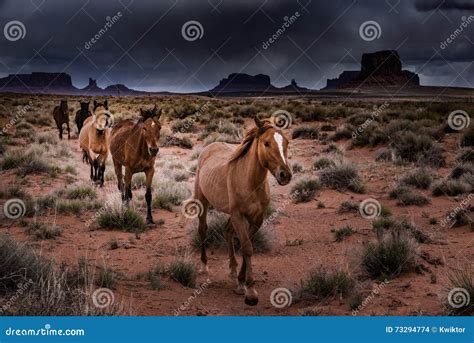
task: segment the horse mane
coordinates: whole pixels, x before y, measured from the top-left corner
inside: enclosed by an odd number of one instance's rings
[[[245,136],[241,143],[237,148],[232,154],[229,160],[229,163],[237,160],[242,157],[246,155],[250,148],[254,140],[264,133],[269,129],[273,128],[273,126],[269,120],[262,120],[263,123],[261,127],[254,127],[250,129],[246,132]]]

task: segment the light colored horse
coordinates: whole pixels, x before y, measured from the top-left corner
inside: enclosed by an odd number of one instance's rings
[[[199,216],[199,231],[201,242],[201,259],[203,266],[207,271],[207,259],[205,245],[207,226],[207,211],[209,204],[218,210],[231,215],[226,228],[226,240],[228,244],[230,275],[237,285],[236,292],[240,294],[245,294],[245,303],[249,305],[256,305],[258,301],[258,294],[254,286],[251,257],[253,253],[252,238],[260,227],[264,219],[264,214],[270,201],[270,190],[267,178],[268,171],[274,176],[280,185],[286,185],[291,181],[292,173],[287,160],[288,140],[282,131],[272,126],[270,122],[256,117],[255,122],[256,126],[247,132],[241,144],[236,148],[224,143],[214,143],[205,148],[200,155],[196,175],[194,197],[202,203],[202,211]],[[241,250],[243,258],[241,267],[238,277],[236,271],[238,265],[235,256],[233,241],[235,233],[241,242]]]
[[[151,186],[155,170],[154,168],[155,160],[159,150],[159,144],[161,125],[159,121],[161,114],[161,110],[155,105],[153,109],[149,110],[144,110],[140,109],[141,117],[138,121],[130,120],[123,120],[114,127],[111,134],[110,149],[112,156],[119,189],[122,194],[122,200],[127,203],[132,199],[131,182],[133,174],[141,172],[145,172],[146,176],[146,190],[145,197],[147,205],[147,224],[152,225],[154,224],[151,211],[151,205],[152,195]],[[125,167],[125,177],[123,177],[122,167]]]
[[[93,115],[85,120],[79,136],[80,147],[83,152],[83,162],[86,162],[90,164],[91,172],[91,179],[102,187],[104,183],[105,165],[109,152],[110,130],[110,119],[111,115],[107,109],[106,104],[101,104],[95,103]]]

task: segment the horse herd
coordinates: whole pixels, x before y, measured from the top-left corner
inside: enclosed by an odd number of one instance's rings
[[[292,173],[287,158],[289,142],[284,133],[269,120],[254,117],[255,126],[247,131],[241,144],[236,147],[222,142],[212,143],[203,149],[198,159],[193,201],[199,204],[199,232],[201,243],[201,259],[203,266],[203,271],[207,272],[206,238],[207,230],[207,211],[210,206],[230,216],[225,229],[225,237],[228,245],[230,276],[236,286],[235,293],[245,296],[245,304],[256,305],[258,301],[258,294],[255,288],[251,261],[253,253],[252,238],[262,224],[271,196],[267,177],[269,171],[280,185],[286,185],[291,181]],[[100,186],[104,183],[105,162],[110,151],[123,201],[127,206],[132,197],[131,182],[133,174],[142,172],[146,173],[146,182],[147,224],[154,224],[151,209],[152,191],[151,186],[155,169],[155,160],[158,153],[161,125],[160,121],[161,111],[156,105],[151,109],[140,109],[139,119],[127,119],[113,125],[107,101],[100,103],[94,100],[92,112],[89,112],[89,103],[81,103],[81,109],[77,111],[75,119],[79,132],[80,147],[83,152],[83,161],[90,164],[91,172],[91,180]],[[62,139],[62,125],[66,123],[70,139],[67,101],[63,100],[52,112]],[[241,241],[242,264],[238,275],[234,246],[234,235]]]

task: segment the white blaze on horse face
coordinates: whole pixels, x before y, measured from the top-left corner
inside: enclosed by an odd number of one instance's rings
[[[276,132],[274,134],[274,139],[276,142],[278,146],[279,151],[282,159],[285,164],[286,166],[287,164],[287,162],[284,155],[283,148],[283,138],[281,134]]]

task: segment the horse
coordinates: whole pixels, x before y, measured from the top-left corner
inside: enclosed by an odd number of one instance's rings
[[[158,143],[160,138],[161,124],[159,121],[161,114],[161,109],[157,110],[156,104],[153,109],[149,110],[140,109],[141,118],[137,121],[130,119],[121,121],[112,129],[110,143],[110,149],[113,161],[118,184],[118,188],[122,195],[122,200],[127,206],[132,198],[131,183],[132,176],[136,173],[145,172],[146,176],[146,190],[145,197],[147,205],[147,213],[146,220],[148,225],[152,226],[154,223],[151,211],[151,205],[152,195],[151,186],[154,174],[155,159],[159,151]],[[123,179],[122,167],[125,167],[125,176]]]
[[[78,133],[79,135],[86,119],[92,115],[90,111],[89,110],[89,102],[80,102],[80,110],[77,111],[75,117],[75,121],[78,129]],[[107,106],[106,109],[108,110]]]
[[[272,174],[280,185],[286,185],[291,181],[292,173],[287,160],[288,140],[281,130],[273,126],[269,120],[261,119],[255,116],[254,121],[256,126],[247,131],[241,144],[236,148],[226,143],[216,142],[209,145],[201,152],[196,173],[194,195],[194,200],[199,206],[199,232],[201,243],[201,258],[203,269],[207,271],[206,241],[207,225],[207,209],[210,204],[216,209],[230,215],[225,230],[225,237],[228,245],[230,276],[237,286],[235,292],[241,295],[245,295],[245,303],[252,306],[258,304],[258,294],[255,288],[252,270],[252,262],[253,248],[251,240],[262,224],[265,212],[270,201],[270,190],[267,178],[268,171]],[[237,278],[236,270],[238,265],[236,260],[233,241],[235,233],[241,242],[242,262],[241,268]]]
[[[69,115],[69,111],[67,101],[65,100],[61,100],[60,105],[55,107],[53,111],[53,117],[57,126],[59,133],[59,137],[62,141],[63,128],[63,124],[66,123],[67,127],[68,135],[68,139],[70,139]]]
[[[109,149],[111,115],[106,108],[106,102],[103,104],[95,102],[93,115],[84,121],[84,125],[79,135],[80,146],[83,152],[83,162],[90,164],[91,172],[90,179],[101,187],[104,185],[105,164],[108,157]]]

